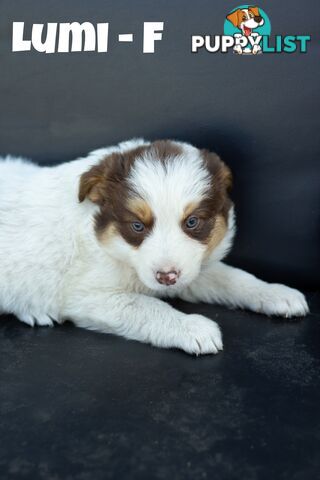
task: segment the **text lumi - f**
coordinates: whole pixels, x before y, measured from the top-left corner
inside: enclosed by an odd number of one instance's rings
[[[30,51],[32,48],[41,53],[60,53],[89,51],[108,52],[109,23],[99,23],[95,26],[89,22],[77,23],[79,22],[65,23],[46,23],[46,36],[43,39],[44,24],[33,24],[30,39],[26,39],[24,30],[25,26],[24,22],[13,22],[12,39],[12,51],[17,52]],[[143,35],[143,53],[155,53],[155,41],[162,40],[162,32],[164,28],[164,22],[144,22]]]

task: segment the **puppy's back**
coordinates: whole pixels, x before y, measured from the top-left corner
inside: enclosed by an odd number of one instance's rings
[[[47,314],[55,318],[56,314],[55,310],[62,276],[70,261],[74,244],[74,229],[69,217],[65,219],[65,215],[69,210],[66,201],[67,195],[63,195],[65,190],[70,191],[69,185],[63,183],[63,169],[58,178],[55,168],[40,167],[22,158],[8,156],[0,159],[0,311],[12,312],[22,319],[25,314],[40,318],[43,313]]]

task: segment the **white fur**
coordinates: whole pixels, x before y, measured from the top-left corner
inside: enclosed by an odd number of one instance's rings
[[[205,255],[205,247],[182,232],[180,222],[183,209],[189,202],[201,200],[209,185],[209,175],[199,158],[198,150],[189,145],[182,144],[185,153],[165,167],[153,158],[142,158],[137,160],[130,176],[130,181],[152,208],[156,221],[152,233],[137,250],[117,236],[105,245],[97,240],[94,230],[94,215],[99,208],[88,200],[78,203],[79,177],[105,155],[112,152],[123,152],[139,145],[150,144],[139,138],[116,146],[94,151],[87,157],[53,167],[39,167],[25,160],[8,157],[0,160],[0,311],[13,313],[22,321],[30,325],[48,325],[70,319],[79,326],[104,332],[110,332],[158,346],[180,348],[189,353],[216,353],[223,348],[221,334],[216,323],[200,315],[189,315],[179,312],[157,297],[164,296],[177,296],[190,301],[218,302],[234,307],[246,308],[265,313],[285,316],[304,315],[308,312],[306,301],[300,292],[281,285],[270,285],[243,271],[224,265],[221,261],[231,246],[235,227],[233,209],[229,214],[228,233],[208,259]],[[155,278],[155,271],[176,268],[182,273],[176,285],[168,287],[158,284]]]
[[[156,271],[167,271],[174,270],[182,273],[176,286],[170,286],[170,293],[175,292],[191,282],[198,275],[205,250],[205,246],[187,236],[181,229],[181,220],[184,209],[189,203],[200,202],[210,187],[210,177],[208,171],[202,166],[197,149],[191,150],[184,149],[183,154],[165,165],[148,155],[136,161],[128,181],[150,206],[156,220],[152,233],[142,244],[138,249],[133,249],[124,241],[120,243],[116,236],[112,246],[113,254],[119,251],[118,259],[126,257],[128,263],[134,267],[141,281],[151,289],[162,291],[168,291],[168,287],[159,284],[156,279]]]

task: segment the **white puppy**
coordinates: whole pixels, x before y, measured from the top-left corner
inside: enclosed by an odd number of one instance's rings
[[[302,316],[309,311],[304,297],[300,292],[282,285],[268,284],[243,271],[220,262],[230,248],[235,230],[233,206],[227,194],[232,181],[230,171],[217,155],[177,141],[146,142],[140,138],[111,147],[94,151],[87,157],[53,167],[40,167],[21,159],[8,157],[0,161],[0,311],[15,314],[20,320],[30,325],[49,325],[69,319],[79,326],[103,332],[109,332],[162,347],[176,347],[195,354],[216,353],[222,349],[222,339],[218,324],[200,315],[181,313],[157,297],[176,296],[188,301],[216,302],[231,307],[246,308],[269,315]]]

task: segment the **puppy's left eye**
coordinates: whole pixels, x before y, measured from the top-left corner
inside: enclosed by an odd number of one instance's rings
[[[188,229],[195,229],[199,224],[199,218],[195,216],[191,216],[186,220],[185,224]]]
[[[139,233],[143,232],[145,227],[143,223],[138,221],[136,221],[131,224],[132,229],[136,232]]]

